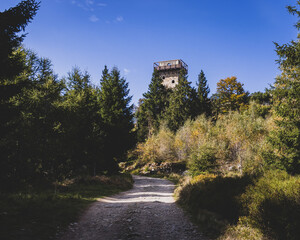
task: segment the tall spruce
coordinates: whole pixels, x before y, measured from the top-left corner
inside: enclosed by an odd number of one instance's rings
[[[64,96],[64,100],[63,105],[64,113],[62,125],[65,134],[63,136],[64,140],[63,142],[66,155],[71,161],[71,167],[73,171],[78,174],[83,173],[82,170],[91,175],[97,171],[106,170],[106,169],[102,167],[101,159],[102,141],[103,137],[101,133],[102,121],[99,111],[100,107],[98,102],[96,89],[90,84],[90,75],[86,72],[82,73],[79,68],[75,67],[68,75],[67,79],[68,87],[67,91]]]
[[[106,135],[104,145],[104,157],[111,162],[111,170],[116,170],[114,168],[116,161],[124,160],[125,153],[134,145],[133,124],[133,105],[130,103],[132,98],[129,94],[128,84],[124,78],[120,76],[120,72],[117,68],[113,68],[109,74],[106,65],[102,73],[102,77],[100,81],[100,92],[99,99],[101,106],[100,112],[104,123],[104,130]]]
[[[151,81],[148,87],[148,91],[143,94],[143,98],[140,103],[139,107],[136,114],[137,119],[138,133],[138,139],[141,141],[145,140],[145,138],[153,133],[158,130],[163,113],[165,109],[168,104],[168,94],[171,90],[166,89],[164,85],[162,84],[162,80],[159,75],[158,71],[155,68],[154,70]]]
[[[210,93],[210,89],[207,83],[207,79],[202,69],[198,76],[197,86],[196,91],[197,91],[196,96],[196,100],[195,98],[196,104],[196,115],[207,114],[205,115],[210,115],[211,110],[210,101],[208,94]]]
[[[25,28],[31,21],[36,14],[40,4],[36,1],[32,0],[25,0],[27,1],[22,1],[16,6],[2,12],[0,12],[0,67],[0,79],[5,78],[11,78],[19,74],[23,70],[24,66],[24,62],[22,59],[22,53],[16,50],[20,47],[23,40],[25,36],[25,34],[18,35],[18,33],[25,30]]]
[[[185,70],[181,70],[179,78],[178,83],[170,95],[169,104],[166,110],[164,115],[164,119],[167,125],[172,131],[176,131],[179,127],[183,125],[186,120],[193,117],[194,103],[193,98],[194,94],[194,90],[191,86],[191,82],[188,82],[187,78],[187,74]]]
[[[277,130],[272,133],[271,140],[272,144],[276,148],[274,164],[282,168],[286,169],[289,173],[298,174],[300,173],[300,93],[300,47],[300,34],[298,34],[297,41],[293,41],[287,44],[282,45],[276,44],[276,51],[279,57],[278,63],[280,64],[281,75],[277,77],[274,86],[273,92],[272,90],[274,111],[277,116],[276,120]],[[292,14],[300,18],[300,9],[299,11],[300,1],[296,1],[298,6],[289,6],[288,11]],[[299,19],[295,26],[299,32],[300,29],[300,21]]]
[[[23,123],[21,119],[21,105],[19,101],[21,97],[26,89],[31,89],[32,83],[29,78],[28,73],[24,71],[29,69],[27,67],[26,53],[20,46],[26,34],[18,35],[30,22],[36,14],[40,4],[32,0],[19,2],[19,4],[0,13],[0,159],[1,163],[0,178],[1,185],[7,187],[11,186],[4,181],[9,179],[16,182],[21,178],[16,175],[24,172],[18,161],[22,159],[20,152],[20,135],[19,130],[23,130],[21,126]]]

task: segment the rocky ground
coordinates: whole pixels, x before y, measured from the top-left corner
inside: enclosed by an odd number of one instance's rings
[[[121,240],[151,239],[156,240],[204,240],[205,238],[189,220],[184,213],[175,203],[173,197],[174,185],[169,181],[161,179],[138,176],[134,176],[134,187],[130,190],[114,196],[101,199],[89,208],[78,223],[71,224],[68,230],[60,240]]]

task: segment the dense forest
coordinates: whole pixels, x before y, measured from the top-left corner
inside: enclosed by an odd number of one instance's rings
[[[96,86],[91,83],[90,74],[75,67],[63,79],[57,76],[49,59],[40,57],[34,52],[23,47],[22,42],[26,35],[22,33],[38,12],[40,4],[34,0],[26,0],[11,8],[0,13],[0,155],[1,162],[0,175],[0,193],[32,190],[47,186],[55,187],[65,181],[80,176],[110,175],[120,172],[120,165],[136,174],[159,174],[177,177],[180,181],[177,191],[178,202],[189,211],[200,224],[209,223],[205,230],[222,239],[295,239],[299,238],[300,210],[300,78],[300,34],[295,41],[281,45],[275,44],[281,74],[276,78],[274,84],[263,92],[249,93],[235,75],[217,82],[217,92],[211,95],[205,72],[201,69],[194,88],[184,69],[180,74],[178,84],[174,89],[165,88],[158,73],[155,69],[148,89],[134,112],[127,81],[116,67],[110,70],[105,66]],[[299,1],[296,6],[289,6],[287,11],[300,18]],[[300,30],[300,19],[295,27]],[[165,168],[167,162],[171,168]]]
[[[102,173],[113,173],[118,171],[118,161],[124,158],[127,150],[133,146],[135,137],[133,131],[133,108],[129,94],[128,84],[125,79],[121,77],[118,69],[114,68],[110,71],[105,67],[99,79],[99,86],[91,84],[89,74],[76,67],[69,72],[66,78],[60,79],[55,74],[50,60],[46,58],[41,58],[33,52],[23,48],[21,44],[25,35],[18,35],[34,17],[40,5],[35,1],[23,1],[15,7],[1,13],[1,35],[0,39],[1,49],[0,95],[1,123],[0,149],[1,159],[0,181],[2,190],[20,188],[30,185],[34,187],[40,185],[54,182],[80,175],[94,175]]]

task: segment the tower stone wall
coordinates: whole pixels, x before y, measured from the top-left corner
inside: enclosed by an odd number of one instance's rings
[[[180,72],[183,69],[188,70],[188,66],[182,60],[178,59],[174,60],[162,61],[154,63],[154,69],[156,69],[158,71],[159,75],[163,80],[163,85],[168,88],[174,88],[178,83]]]

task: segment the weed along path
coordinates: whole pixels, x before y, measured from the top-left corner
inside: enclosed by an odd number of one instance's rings
[[[78,223],[70,226],[67,232],[62,238],[62,240],[129,240],[142,240],[146,239],[155,240],[203,240],[205,239],[197,229],[188,219],[180,208],[175,203],[173,198],[174,184],[167,180],[138,176],[134,176],[134,187],[130,190],[114,196],[101,199],[89,208]]]

